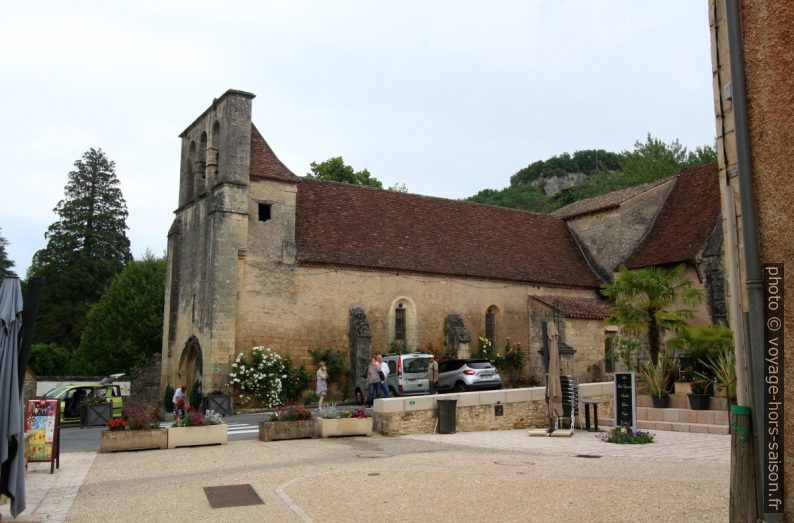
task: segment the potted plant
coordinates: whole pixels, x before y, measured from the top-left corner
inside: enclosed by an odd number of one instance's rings
[[[692,410],[708,410],[710,399],[713,389],[712,382],[709,380],[701,377],[691,383],[691,392],[688,396],[689,403]]]
[[[362,409],[356,410],[355,412],[343,411],[339,411],[334,404],[322,409],[318,412],[316,422],[317,436],[323,438],[338,436],[370,436],[372,432],[372,421],[371,416]]]
[[[125,407],[123,417],[110,418],[106,423],[108,428],[101,433],[100,452],[111,452],[123,450],[156,449],[165,449],[168,445],[168,436],[167,429],[160,428],[156,411],[148,410],[141,406]]]
[[[268,441],[292,439],[313,438],[316,436],[316,429],[315,422],[310,411],[299,405],[295,405],[277,407],[276,412],[271,414],[268,420],[264,420],[259,423],[259,441]]]
[[[710,374],[714,376],[715,381],[724,388],[726,397],[728,401],[728,405],[735,403],[737,383],[735,354],[732,347],[723,350],[714,357],[709,358],[705,365],[710,373],[700,373],[698,377],[708,380]]]
[[[168,448],[191,446],[219,444],[226,444],[228,439],[227,428],[219,415],[211,411],[204,413],[192,407],[186,407],[183,417],[176,419],[172,427],[168,428]]]
[[[667,408],[669,405],[669,395],[668,386],[670,374],[667,359],[663,357],[655,364],[651,361],[646,361],[638,374],[638,378],[647,389],[651,396],[652,402],[654,408]]]
[[[225,393],[220,389],[216,388],[203,398],[203,402],[202,406],[204,411],[213,411],[222,416],[224,416],[232,414],[231,401],[230,395]]]
[[[109,400],[108,402],[102,394],[96,394],[90,398],[81,410],[81,427],[100,426],[105,426],[107,421],[113,417],[113,405]]]

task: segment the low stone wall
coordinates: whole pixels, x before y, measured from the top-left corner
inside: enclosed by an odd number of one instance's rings
[[[528,388],[447,394],[375,399],[373,411],[373,431],[388,436],[434,433],[438,430],[438,409],[437,400],[456,399],[456,428],[458,432],[535,428],[542,428],[548,425],[547,409],[544,386]],[[601,399],[606,401],[599,405],[599,417],[609,418],[612,414],[613,394],[613,382],[584,384],[579,387],[581,399]],[[495,405],[502,405],[503,415],[497,417]]]

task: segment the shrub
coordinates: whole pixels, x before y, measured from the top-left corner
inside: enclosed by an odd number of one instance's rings
[[[232,384],[239,383],[241,392],[240,397],[244,403],[250,400],[250,396],[246,397],[245,393],[251,395],[261,400],[266,407],[273,407],[282,403],[283,380],[287,377],[284,360],[277,354],[263,347],[255,347],[249,355],[239,354],[232,365],[232,372],[228,375]]]
[[[281,405],[276,408],[276,412],[270,415],[269,421],[292,421],[307,420],[312,418],[312,413],[302,406],[296,405]]]
[[[621,427],[615,427],[608,432],[597,434],[596,437],[607,443],[628,444],[641,444],[652,443],[654,440],[654,434],[644,431],[634,430],[630,427],[625,425]]]
[[[282,379],[282,390],[284,399],[288,402],[292,403],[298,401],[301,397],[303,393],[307,388],[309,383],[309,375],[304,364],[297,369],[293,367],[289,358],[284,358],[284,374],[286,377]]]
[[[198,378],[193,384],[190,391],[189,396],[189,403],[192,408],[196,409],[200,409],[202,401],[201,384]]]
[[[168,383],[165,388],[163,402],[164,400],[164,404],[165,412],[172,413],[174,409],[173,396],[176,390]]]
[[[337,352],[330,348],[316,348],[309,351],[313,361],[317,365],[322,361],[326,363],[326,367],[328,372],[328,384],[341,384],[346,375],[346,361],[347,357],[346,353]]]
[[[111,418],[106,421],[106,425],[108,426],[108,430],[113,431],[126,430],[128,426],[127,421],[119,417],[114,417],[116,418]]]
[[[139,405],[125,407],[123,410],[123,417],[126,419],[129,429],[134,430],[146,430],[160,427],[157,412]]]

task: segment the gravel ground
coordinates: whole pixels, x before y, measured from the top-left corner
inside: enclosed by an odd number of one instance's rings
[[[726,521],[728,516],[729,459],[698,458],[697,435],[680,442],[687,450],[660,445],[658,460],[650,451],[654,445],[645,445],[643,456],[623,457],[602,453],[600,458],[573,457],[571,449],[594,455],[592,451],[614,446],[594,441],[589,433],[563,442],[571,447],[562,454],[551,452],[556,448],[550,438],[529,438],[524,430],[499,433],[466,433],[451,435],[469,440],[450,445],[442,436],[389,438],[381,437],[268,442],[242,441],[220,446],[98,455],[70,510],[66,521],[357,521],[368,520],[401,521],[560,521]],[[249,483],[263,500],[265,505],[211,509],[202,487]],[[701,440],[703,448],[729,447],[729,437]]]

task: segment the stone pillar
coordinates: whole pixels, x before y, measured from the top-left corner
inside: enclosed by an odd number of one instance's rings
[[[460,315],[456,313],[449,313],[445,319],[445,327],[447,346],[455,353],[457,358],[462,359],[469,358],[471,354],[470,349],[471,338],[465,327],[464,323]]]

